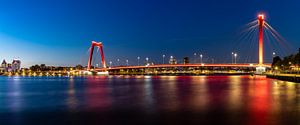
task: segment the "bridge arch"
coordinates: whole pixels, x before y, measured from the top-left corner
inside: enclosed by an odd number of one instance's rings
[[[93,56],[94,48],[97,47],[100,49],[101,59],[103,67],[104,68],[106,68],[105,57],[104,58],[103,46],[102,42],[98,42],[92,41],[90,52],[90,56],[89,57],[87,70],[90,70],[91,69],[91,65]]]

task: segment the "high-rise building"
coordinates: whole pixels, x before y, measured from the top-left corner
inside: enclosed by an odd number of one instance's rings
[[[6,68],[7,67],[7,63],[4,59],[1,64],[1,67]]]
[[[12,67],[11,65],[12,71],[19,71],[21,68],[21,61],[18,59],[14,59],[12,63]]]
[[[170,56],[169,64],[177,64],[177,63],[176,59],[172,56]]]
[[[4,60],[3,60],[0,67],[0,72],[6,72],[7,70],[7,62]]]

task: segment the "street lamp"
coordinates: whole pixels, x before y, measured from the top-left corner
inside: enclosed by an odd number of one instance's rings
[[[126,61],[126,65],[128,66],[128,58]]]
[[[137,57],[138,63],[138,67],[139,65],[139,63],[140,57]]]
[[[110,63],[110,68],[112,65],[112,61],[108,62]]]
[[[237,63],[236,56],[237,58],[237,53],[234,53],[235,61],[235,65]]]
[[[117,59],[118,64],[120,67],[120,62],[119,64],[120,59]]]
[[[202,61],[203,56],[204,55],[200,54],[200,63],[203,63],[203,59]]]
[[[276,53],[275,52],[272,53],[273,57],[273,59],[276,55]]]
[[[234,62],[234,52],[231,53],[232,57],[232,65]]]
[[[196,55],[198,54],[194,53],[194,63],[196,63]]]
[[[148,61],[149,59],[150,58],[146,57],[146,62],[147,64],[145,65],[148,65]]]
[[[163,59],[163,64],[165,64],[164,60],[165,56],[166,55],[162,55]]]

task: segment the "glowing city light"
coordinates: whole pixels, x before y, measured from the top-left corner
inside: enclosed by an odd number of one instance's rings
[[[263,58],[264,54],[263,49],[263,32],[264,22],[265,16],[263,14],[259,14],[258,17],[259,31],[259,65],[263,65]]]
[[[258,18],[264,20],[265,17],[264,14],[260,14],[259,13]]]

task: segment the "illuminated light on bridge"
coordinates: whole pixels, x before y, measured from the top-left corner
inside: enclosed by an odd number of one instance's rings
[[[258,17],[259,33],[259,55],[258,68],[257,66],[256,71],[259,75],[260,74],[266,71],[265,67],[263,67],[264,59],[263,61],[264,54],[263,39],[263,29],[265,21],[264,22],[265,18],[264,14],[259,14]]]
[[[264,61],[263,59],[264,55],[263,46],[263,32],[264,22],[265,16],[263,14],[259,14],[258,17],[259,31],[259,65],[262,65]]]
[[[103,46],[101,42],[98,42],[92,41],[91,49],[90,50],[90,54],[88,62],[88,66],[87,69],[88,71],[91,70],[91,66],[93,55],[94,48],[95,46],[99,48],[100,50],[102,64],[104,69],[106,68],[105,57],[104,58]]]
[[[152,68],[167,68],[184,67],[249,67],[247,68],[252,67],[256,67],[258,66],[269,67],[270,69],[271,65],[269,64],[265,64],[261,65],[257,64],[205,64],[201,63],[203,64],[161,64],[153,65],[137,66],[121,66],[115,67],[111,67],[107,70],[111,70],[126,69],[135,69]],[[102,71],[105,69],[101,68],[98,68],[100,69],[94,69],[98,71]]]

